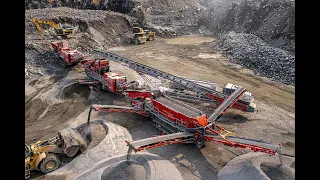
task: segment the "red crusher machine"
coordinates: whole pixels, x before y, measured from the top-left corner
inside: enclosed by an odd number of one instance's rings
[[[60,58],[63,59],[66,66],[70,66],[78,63],[84,58],[82,54],[77,50],[72,50],[74,49],[69,48],[67,42],[63,40],[59,41],[57,41],[51,42],[51,47],[58,53]]]
[[[216,123],[231,107],[239,110],[252,112],[252,108],[251,103],[246,102],[244,96],[246,92],[245,88],[238,86],[228,95],[221,93],[184,79],[180,77],[174,76],[152,68],[140,64],[133,61],[114,54],[95,51],[103,57],[110,59],[114,59],[123,63],[127,63],[132,69],[149,74],[153,73],[167,79],[179,82],[187,88],[205,97],[214,99],[218,105],[214,112],[209,117],[201,111],[183,102],[171,97],[167,96],[165,92],[155,88],[147,91],[135,90],[128,90],[124,91],[131,101],[130,106],[96,105],[92,105],[88,117],[88,123],[90,123],[90,117],[92,110],[103,112],[126,112],[137,113],[141,115],[149,117],[155,126],[166,134],[165,135],[138,140],[127,143],[129,147],[128,154],[128,160],[133,149],[135,152],[166,145],[180,143],[194,143],[200,148],[204,146],[204,142],[214,142],[237,148],[242,148],[252,150],[255,152],[263,152],[272,155],[278,154],[280,150],[280,145],[256,140],[243,137],[225,129]]]

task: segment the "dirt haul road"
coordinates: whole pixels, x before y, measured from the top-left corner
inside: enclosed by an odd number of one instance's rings
[[[141,45],[128,45],[110,49],[110,51],[172,74],[205,81],[216,82],[220,89],[228,82],[245,87],[254,95],[258,111],[254,113],[245,113],[235,110],[231,110],[221,118],[219,124],[229,130],[233,131],[239,135],[260,140],[278,143],[282,145],[282,152],[294,156],[295,141],[294,88],[286,85],[273,83],[264,78],[253,76],[250,70],[241,69],[236,65],[230,63],[216,51],[209,46],[214,38],[201,36],[199,37],[184,37],[172,39],[163,39],[159,38],[154,41]],[[76,68],[72,68],[58,78],[44,76],[36,80],[26,81],[26,139],[30,142],[32,137],[43,138],[52,137],[59,129],[73,127],[86,121],[90,103],[124,105],[129,104],[123,96],[102,92],[90,92],[89,88],[75,85],[66,89],[62,87],[85,74],[77,72]],[[250,151],[232,148],[214,143],[206,143],[206,148],[199,150],[195,145],[172,145],[152,149],[148,151],[172,162],[181,173],[184,179],[217,179],[218,171],[229,161],[239,155]],[[119,113],[108,114],[94,113],[92,117],[106,119],[116,123],[127,128],[132,135],[132,139],[135,140],[161,134],[161,132],[151,125],[147,118],[133,114]],[[117,63],[111,62],[111,68],[113,72],[118,72],[127,76],[129,80],[136,80],[140,76],[135,72]],[[195,105],[209,115],[214,111],[208,103]],[[64,99],[60,95],[64,93]],[[287,160],[289,165],[292,161]]]

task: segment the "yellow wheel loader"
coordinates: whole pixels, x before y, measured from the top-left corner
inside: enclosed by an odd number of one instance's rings
[[[34,170],[38,170],[45,174],[53,171],[59,168],[60,164],[60,160],[58,159],[57,154],[63,154],[69,157],[74,157],[81,148],[82,152],[86,147],[86,142],[82,139],[81,135],[72,129],[67,129],[65,130],[59,131],[58,135],[48,140],[41,140],[34,143],[29,144],[25,143],[25,179],[28,179],[30,176],[30,172]]]

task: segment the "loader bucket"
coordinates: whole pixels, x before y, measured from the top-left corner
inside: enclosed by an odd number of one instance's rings
[[[71,128],[67,128],[59,131],[59,135],[62,140],[62,147],[63,151],[66,156],[71,157],[75,156],[80,149],[83,151],[86,149],[87,145],[86,141],[84,140],[77,130],[75,130]]]

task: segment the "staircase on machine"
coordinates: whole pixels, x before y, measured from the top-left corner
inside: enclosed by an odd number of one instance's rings
[[[25,166],[25,179],[28,179],[30,176],[30,169],[29,164]]]

